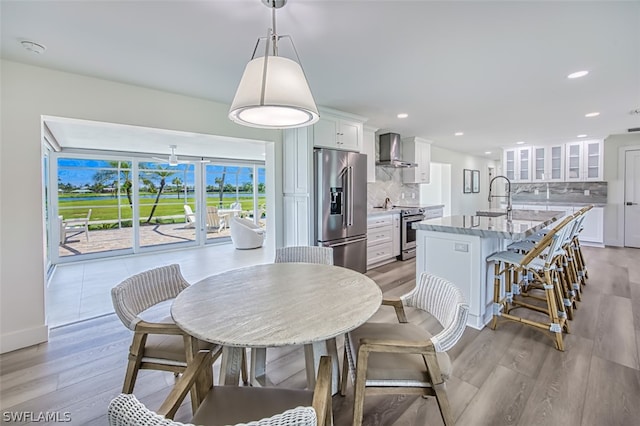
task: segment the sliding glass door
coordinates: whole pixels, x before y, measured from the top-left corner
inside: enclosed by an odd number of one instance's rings
[[[189,211],[185,206],[194,206],[195,198],[195,164],[188,163],[175,166],[154,162],[140,162],[138,169],[138,185],[137,198],[138,202],[139,246],[144,247],[164,246],[189,242],[194,243],[197,238],[196,232],[198,228],[188,221],[193,217],[188,215]]]
[[[171,247],[226,242],[230,242],[230,221],[235,216],[245,217],[266,228],[266,203],[265,168],[263,164],[244,164],[210,160],[180,163],[174,166],[145,158],[75,152],[51,154],[49,165],[49,186],[57,195],[47,210],[53,263],[82,259],[163,249]]]

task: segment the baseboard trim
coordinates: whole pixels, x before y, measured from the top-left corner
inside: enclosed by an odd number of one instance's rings
[[[48,325],[41,325],[39,326],[30,328],[10,333],[3,334],[0,338],[0,354],[2,354],[37,344],[48,341]]]

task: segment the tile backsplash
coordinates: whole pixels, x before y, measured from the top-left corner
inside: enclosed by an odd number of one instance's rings
[[[369,208],[382,205],[387,197],[390,198],[391,202],[396,205],[404,203],[415,204],[419,203],[420,190],[418,184],[404,184],[402,181],[402,169],[386,167],[376,166],[376,182],[367,183],[367,199]],[[401,198],[404,192],[404,199]]]
[[[550,182],[548,183],[516,183],[512,184],[512,202],[517,203],[535,202],[576,203],[587,203],[606,204],[607,200],[607,182]]]

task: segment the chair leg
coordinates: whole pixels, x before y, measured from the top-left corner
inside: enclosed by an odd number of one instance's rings
[[[443,422],[444,422],[445,426],[451,426],[455,424],[451,407],[447,396],[445,384],[444,383],[437,385],[433,385],[433,389],[435,394],[436,400],[438,404]]]
[[[133,339],[130,348],[129,358],[125,375],[125,378],[122,392],[128,394],[134,393],[133,391],[143,356],[147,335],[144,333],[134,333]]]
[[[363,421],[364,401],[366,386],[366,376],[369,352],[365,350],[361,345],[357,356],[356,379],[354,386],[353,426],[361,426]]]
[[[555,294],[553,279],[549,270],[544,270],[544,287],[546,295],[547,305],[549,315],[551,332],[555,334],[555,345],[557,350],[564,351],[562,331],[562,326],[560,323],[560,319],[558,316],[557,304]]]
[[[340,386],[340,395],[344,397],[346,395],[346,391],[348,378],[349,366],[347,353],[347,349],[346,345],[349,344],[347,335],[345,338],[343,355],[342,374]]]
[[[495,260],[494,267],[494,309],[500,302],[501,281],[500,272],[500,262]],[[495,330],[497,326],[498,315],[494,312],[491,322],[490,327],[491,329]]]

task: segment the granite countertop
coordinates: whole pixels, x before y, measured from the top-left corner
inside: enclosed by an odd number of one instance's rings
[[[380,215],[387,214],[400,214],[400,213],[402,209],[394,207],[388,209],[380,208],[371,208],[367,209],[367,215],[370,216]]]
[[[442,232],[454,234],[476,235],[477,236],[493,238],[504,238],[512,240],[520,240],[542,229],[547,225],[564,216],[564,212],[554,211],[528,211],[535,212],[535,218],[531,219],[519,219],[507,220],[506,216],[493,217],[473,216],[451,216],[426,220],[414,223],[412,227],[418,230]]]
[[[512,219],[517,220],[547,220],[551,216],[556,215],[554,216],[561,217],[566,213],[562,211],[544,210],[513,209],[512,212]],[[498,208],[491,208],[493,209],[480,210],[476,212],[476,215],[483,216],[489,216],[492,214],[496,214],[501,213],[506,217],[506,209]],[[497,215],[493,217],[498,217]],[[487,213],[489,214],[482,214]]]
[[[410,207],[409,205],[399,206],[394,206],[388,209],[380,208],[371,208],[371,207],[367,209],[367,215],[372,216],[391,213],[392,214],[399,214],[402,210]],[[415,205],[416,208],[421,208],[426,210],[433,209],[444,208],[444,204],[439,204],[435,205]]]
[[[549,201],[536,201],[512,200],[512,205],[540,205],[541,207],[546,206],[556,206],[583,207],[588,205],[592,205],[595,207],[603,207],[607,205],[605,203],[575,202],[571,202]]]

